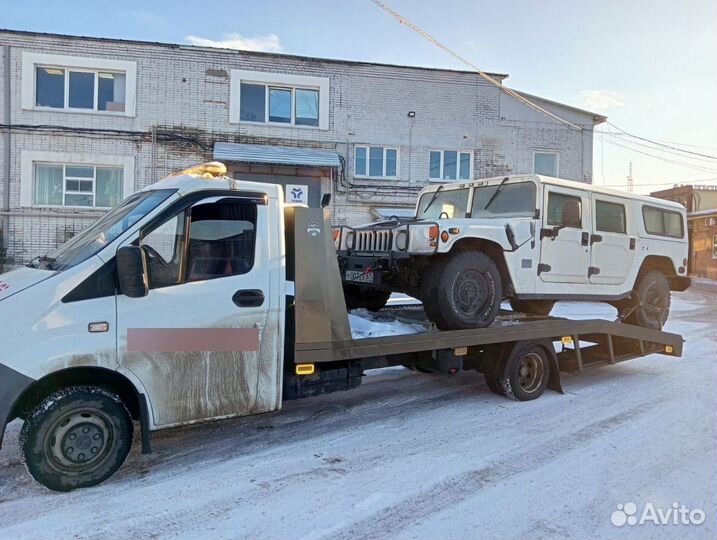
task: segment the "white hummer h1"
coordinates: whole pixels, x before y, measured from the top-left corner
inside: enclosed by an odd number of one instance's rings
[[[641,326],[660,328],[668,316],[671,290],[682,291],[690,285],[687,270],[688,246],[685,209],[677,203],[540,175],[520,175],[432,186],[420,191],[414,219],[386,221],[358,227],[342,227],[334,231],[348,307],[381,308],[391,291],[405,292],[422,299],[427,316],[441,329],[459,329],[490,326],[504,298],[510,299],[513,310],[547,316],[557,300],[600,300],[617,306],[621,319]]]

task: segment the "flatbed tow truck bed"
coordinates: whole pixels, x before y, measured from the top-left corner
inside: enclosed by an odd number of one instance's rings
[[[323,221],[323,231],[330,231],[329,213],[311,209],[297,209],[287,214],[287,278],[295,282],[295,295],[289,310],[293,340],[288,337],[284,392],[285,399],[350,388],[359,385],[362,370],[401,365],[422,371],[452,373],[466,369],[477,370],[485,375],[487,381],[504,381],[490,386],[492,390],[515,397],[515,392],[504,392],[505,381],[513,377],[513,386],[517,384],[521,363],[536,352],[548,366],[540,368],[547,381],[526,399],[538,398],[545,387],[560,391],[559,371],[579,373],[591,368],[613,364],[655,353],[678,357],[682,355],[683,339],[680,335],[603,319],[583,320],[538,316],[502,311],[491,327],[453,331],[440,331],[432,328],[425,332],[405,335],[352,339],[342,292],[334,245],[329,234],[322,231],[319,241],[304,233]]]

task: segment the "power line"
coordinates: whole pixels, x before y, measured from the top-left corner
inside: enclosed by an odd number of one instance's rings
[[[561,124],[579,131],[583,131],[583,128],[566,120],[555,114],[545,109],[511,89],[507,87],[466,59],[436,39],[418,26],[384,3],[379,0],[370,0],[378,7],[391,16],[398,20],[399,23],[405,25],[425,39],[443,50],[465,65],[477,72],[482,77],[495,86],[531,108]]]
[[[600,136],[600,139],[609,144],[637,153],[665,162],[700,171],[707,172],[714,172],[716,168],[705,167],[698,165],[674,160],[648,153],[616,142],[607,138]]]
[[[593,133],[614,137],[618,140],[626,144],[630,144],[652,150],[658,152],[664,152],[664,153],[680,157],[686,159],[696,160],[705,163],[714,163],[714,160],[698,157],[694,157],[674,151],[635,141],[627,140],[618,133],[607,131],[597,130]]]
[[[714,160],[717,160],[717,156],[714,156],[682,149],[678,148],[678,147],[662,143],[646,138],[629,133],[610,122],[606,121],[608,125],[613,127],[621,132],[627,136],[654,144],[654,145],[663,147],[678,151],[683,153],[690,154]]]

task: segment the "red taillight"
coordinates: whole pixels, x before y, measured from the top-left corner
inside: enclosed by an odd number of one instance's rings
[[[439,232],[439,228],[438,225],[431,225],[428,231],[428,235],[430,240],[436,240],[438,237]]]

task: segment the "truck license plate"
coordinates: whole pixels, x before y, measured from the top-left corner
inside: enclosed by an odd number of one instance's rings
[[[355,271],[345,271],[345,280],[347,281],[363,283],[367,283],[374,284],[374,277],[373,272]]]

